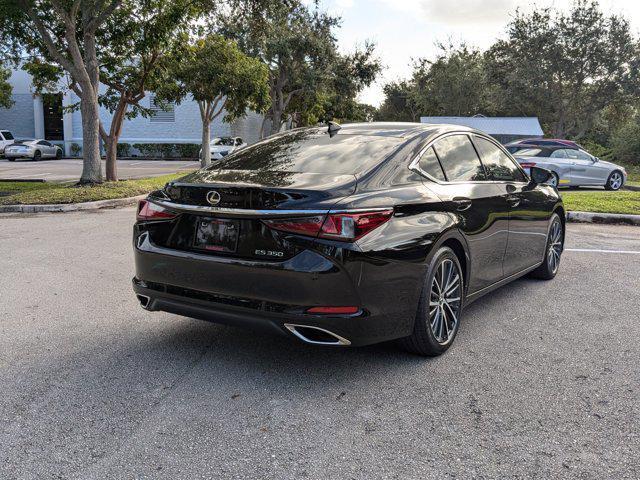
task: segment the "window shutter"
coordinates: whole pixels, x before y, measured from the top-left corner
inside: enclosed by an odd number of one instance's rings
[[[152,112],[150,118],[150,123],[160,123],[175,122],[175,116],[174,105],[172,104],[167,105],[164,109],[157,105],[155,101],[155,96],[151,95],[150,98],[150,108]]]

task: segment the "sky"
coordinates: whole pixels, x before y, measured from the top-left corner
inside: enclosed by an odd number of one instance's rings
[[[497,38],[504,38],[507,24],[517,9],[527,12],[535,5],[539,7],[554,6],[561,9],[569,8],[572,0],[541,0],[528,2],[517,0],[320,0],[320,8],[342,18],[342,27],[336,32],[342,52],[349,52],[357,45],[363,45],[365,41],[375,42],[377,54],[385,68],[376,83],[361,93],[358,100],[377,106],[383,101],[382,87],[385,83],[410,76],[413,59],[434,57],[438,50],[435,44],[452,42],[458,44],[463,42],[486,50]],[[630,22],[635,33],[640,32],[640,0],[601,0],[600,5],[604,12],[624,15]]]

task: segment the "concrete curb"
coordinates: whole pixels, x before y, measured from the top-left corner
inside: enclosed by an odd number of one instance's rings
[[[623,188],[623,189],[631,191],[640,191],[640,186],[632,185],[625,185]]]
[[[640,215],[621,214],[601,213],[584,212],[574,211],[569,211],[567,214],[567,220],[571,222],[596,223],[605,224],[624,224],[640,226]]]
[[[135,204],[140,199],[146,198],[147,194],[125,198],[104,200],[89,202],[66,204],[21,205],[0,205],[0,213],[30,213],[53,212],[69,212],[87,210],[93,210],[105,208],[113,208],[127,206]]]

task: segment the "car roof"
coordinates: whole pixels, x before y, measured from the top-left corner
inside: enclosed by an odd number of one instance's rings
[[[579,149],[582,147],[580,145],[573,141],[562,139],[541,139],[533,138],[531,139],[526,139],[510,142],[507,146],[539,147],[554,149],[562,148]]]
[[[369,122],[367,123],[361,123],[341,124],[337,134],[340,135],[359,135],[382,136],[405,138],[409,138],[418,135],[425,135],[440,133],[445,133],[449,131],[457,131],[479,133],[483,133],[465,126],[444,124],[431,124],[412,122]]]

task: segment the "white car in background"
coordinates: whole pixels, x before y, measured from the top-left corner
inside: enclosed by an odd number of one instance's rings
[[[10,146],[6,147],[4,153],[6,158],[10,161],[20,158],[28,158],[36,161],[41,159],[50,158],[62,159],[63,153],[62,148],[43,139],[35,140],[15,140]]]
[[[553,176],[549,183],[557,187],[568,186],[572,187],[587,186],[602,186],[608,190],[618,190],[623,187],[627,179],[627,173],[624,167],[598,158],[584,150],[581,146],[572,141],[559,139],[528,139],[510,143],[505,146],[528,174],[530,167],[535,166],[550,170]]]
[[[235,151],[248,146],[240,137],[219,137],[211,140],[210,144],[211,158],[213,160],[218,160]],[[200,150],[199,158],[202,158],[202,150]]]
[[[4,154],[5,148],[10,145],[14,143],[14,137],[10,131],[6,130],[0,130],[0,155]]]

